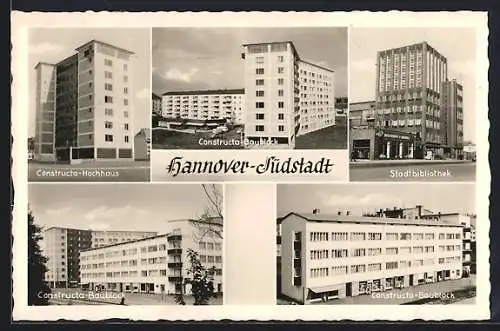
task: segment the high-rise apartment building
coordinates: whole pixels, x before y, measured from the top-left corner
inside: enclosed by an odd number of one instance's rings
[[[161,97],[154,93],[152,93],[152,114],[154,115],[161,116],[162,112],[162,97]]]
[[[222,89],[220,90],[208,90],[190,91],[168,92],[164,93],[162,97],[162,117],[169,119],[175,119],[178,121],[170,122],[170,126],[175,126],[193,128],[200,128],[220,125],[222,123],[229,121],[235,124],[242,124],[244,116],[245,95],[243,89]]]
[[[447,80],[442,83],[441,94],[442,131],[444,152],[452,155],[456,157],[463,153],[463,87],[454,79],[452,80]]]
[[[54,65],[40,63],[35,67],[37,71],[36,132],[35,139],[38,147],[35,151],[35,158],[46,159],[72,160],[78,162],[85,160],[134,159],[133,136],[134,138],[132,69],[130,60],[133,53],[103,42],[93,40],[75,49],[77,53]]]
[[[462,278],[462,225],[442,220],[406,219],[344,215],[323,215],[317,209],[312,213],[290,213],[281,218],[281,293],[297,302],[304,303],[353,296],[429,283]]]
[[[242,45],[244,49],[242,56],[245,61],[245,94],[246,98],[245,135],[247,139],[258,142],[270,139],[285,146],[294,147],[296,137],[310,132],[334,125],[335,121],[334,71],[301,59],[294,45],[291,41]]]
[[[108,290],[124,292],[128,292],[170,294],[177,293],[191,294],[191,289],[189,285],[184,284],[184,279],[192,276],[186,270],[191,266],[188,257],[188,251],[192,250],[198,253],[199,260],[206,269],[215,267],[215,273],[212,281],[215,292],[222,292],[222,235],[222,224],[213,219],[209,222],[194,220],[180,220],[170,221],[169,224],[172,230],[167,233],[152,237],[116,244],[109,246],[88,249],[81,252],[81,280],[82,287],[93,289],[97,286],[103,286]]]
[[[71,287],[80,285],[79,255],[81,250],[96,247],[100,247],[157,235],[157,232],[117,231],[99,231],[76,229],[57,227],[51,227],[44,231],[43,238],[41,245],[44,254],[48,259],[46,266],[48,270],[45,275],[45,281],[52,287]]]
[[[376,123],[378,127],[395,129],[405,132],[409,132],[420,138],[425,151],[432,151],[436,153],[443,153],[442,146],[444,142],[443,129],[443,114],[441,108],[441,97],[443,90],[443,84],[448,78],[448,63],[446,58],[426,42],[380,51],[377,54],[376,95],[377,108]],[[388,154],[397,155],[397,151]],[[391,146],[396,150],[397,146]]]

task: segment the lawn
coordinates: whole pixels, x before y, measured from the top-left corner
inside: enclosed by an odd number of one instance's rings
[[[235,146],[235,142],[240,142],[240,133],[237,132],[236,128],[220,135],[215,140],[211,139],[211,133],[209,132],[187,133],[175,131],[159,130],[154,130],[152,135],[153,149],[242,149],[241,144]],[[219,144],[215,145],[209,144],[214,141],[219,140]]]
[[[297,137],[295,145],[295,149],[347,149],[347,123],[345,119],[341,117],[336,119],[336,125],[329,127],[313,132]]]

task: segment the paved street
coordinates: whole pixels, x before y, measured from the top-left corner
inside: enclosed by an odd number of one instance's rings
[[[51,298],[49,301],[51,305],[96,305],[111,304],[116,305],[120,304],[121,298],[121,293],[117,292],[101,292],[83,291],[79,289],[53,289],[51,295],[55,298]],[[125,297],[125,305],[176,305],[174,295],[169,295],[137,293],[124,293]],[[220,295],[216,298],[210,300],[210,305],[222,305],[223,301],[222,295]],[[193,296],[185,296],[184,299],[187,305],[192,305],[194,301]]]
[[[303,135],[296,138],[295,149],[347,149],[347,122],[346,117],[337,116],[335,126],[333,126]]]
[[[359,165],[351,163],[350,172],[350,180],[353,181],[465,181],[475,181],[476,177],[475,173],[476,169],[475,163],[471,162],[443,163],[444,164],[436,163],[426,164],[422,162],[422,164],[400,164],[394,163],[392,164],[386,163],[366,165]]]
[[[33,182],[146,182],[150,180],[150,161],[144,161],[126,162],[122,161],[113,162],[74,165],[64,164],[39,163],[33,162],[28,163],[28,181]]]

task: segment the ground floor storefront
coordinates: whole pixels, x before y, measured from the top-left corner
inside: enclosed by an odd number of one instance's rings
[[[56,155],[57,161],[67,162],[73,164],[86,163],[96,161],[125,160],[134,161],[134,152],[132,148],[113,148],[83,147],[65,147],[61,148],[56,148]]]
[[[372,293],[389,291],[395,289],[400,289],[427,284],[440,282],[462,278],[462,270],[458,269],[457,270],[445,269],[439,271],[402,275],[397,276],[371,279],[317,287],[312,287],[305,289],[305,303],[325,302],[337,299],[343,299],[347,297],[354,297],[362,295],[371,295]]]
[[[83,290],[96,291],[109,291],[131,293],[162,294],[176,294],[180,293],[190,295],[191,293],[191,286],[188,284],[183,284],[182,281],[177,282],[169,281],[164,283],[144,282],[106,282],[82,284],[81,287]],[[214,293],[222,293],[222,283],[218,282],[213,282]]]

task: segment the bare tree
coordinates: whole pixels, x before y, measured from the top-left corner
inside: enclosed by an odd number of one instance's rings
[[[205,209],[198,219],[199,222],[194,222],[195,227],[199,230],[199,241],[207,235],[212,235],[221,239],[223,238],[223,195],[220,185],[212,184],[202,184],[202,188],[207,202]]]

